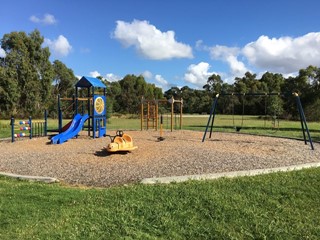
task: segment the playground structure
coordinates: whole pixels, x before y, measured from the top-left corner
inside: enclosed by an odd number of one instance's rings
[[[11,124],[11,142],[15,142],[16,139],[27,137],[31,139],[34,137],[38,137],[47,136],[47,112],[45,109],[44,116],[44,120],[32,120],[32,119],[31,115],[27,120],[21,120],[17,121],[19,123],[17,124],[15,123],[16,121],[14,117],[11,117],[10,126]]]
[[[138,147],[133,145],[133,140],[131,136],[127,134],[124,134],[122,130],[118,130],[115,136],[108,135],[106,135],[110,137],[111,141],[111,143],[105,148],[109,153],[122,152],[128,152],[137,149],[137,148]]]
[[[174,124],[174,110],[175,104],[179,104],[179,129],[182,129],[182,123],[183,103],[183,99],[177,100],[173,98],[173,97],[167,100],[168,99],[161,99],[147,100],[142,97],[141,100],[140,111],[141,127],[141,131],[145,129],[147,130],[152,129],[156,130],[157,131],[159,127],[159,106],[160,104],[164,105],[166,104],[170,104],[171,111],[170,112],[170,129],[172,133],[174,126],[178,124]]]
[[[210,138],[211,138],[213,130],[214,121],[216,113],[216,109],[218,104],[218,100],[220,96],[277,96],[288,97],[288,94],[276,93],[224,93],[220,94],[216,94],[211,108],[210,113],[206,127],[202,140],[204,143],[206,136],[210,123],[211,122],[209,139]],[[313,144],[307,124],[305,116],[301,102],[298,93],[291,93],[293,94],[289,95],[294,97],[297,105],[297,109],[298,111],[301,124],[301,129],[302,131],[305,144],[310,143],[311,150],[315,150]],[[243,123],[243,117],[242,117],[242,120],[241,127],[236,127],[237,132],[239,132],[242,127]],[[243,116],[244,112],[244,110],[243,109],[242,115]],[[307,140],[306,133],[308,137],[308,139]]]
[[[60,134],[55,136],[50,140],[54,144],[60,144],[78,135],[79,132],[84,128],[88,128],[88,135],[94,138],[98,137],[98,138],[106,136],[106,87],[100,80],[96,78],[88,77],[83,76],[75,85],[75,95],[71,98],[62,98],[58,95],[58,111],[59,121],[58,126]],[[72,107],[73,119],[67,124],[63,128],[62,123],[62,115],[61,101],[72,101],[71,105],[68,105]],[[82,103],[82,115],[78,114],[78,109],[79,103]],[[87,96],[84,97],[78,97],[80,91]],[[85,122],[88,124],[85,126]]]

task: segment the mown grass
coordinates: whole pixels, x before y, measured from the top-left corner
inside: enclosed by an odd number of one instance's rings
[[[235,132],[235,126],[241,127],[240,133],[263,135],[303,139],[303,134],[301,128],[301,121],[293,121],[279,120],[279,124],[274,127],[271,120],[265,120],[259,116],[244,116],[242,122],[242,116],[222,115],[216,115],[214,125],[213,131],[226,132]],[[116,130],[120,129],[125,130],[140,130],[141,126],[140,119],[138,118],[112,117],[107,124],[107,129],[112,130]],[[205,131],[208,119],[208,115],[183,115],[183,129],[201,131]],[[311,137],[315,141],[320,141],[320,122],[307,122]],[[0,138],[11,137],[10,120],[0,120]],[[171,120],[170,116],[164,115],[163,120],[163,129],[170,129]],[[53,119],[48,119],[48,129],[58,129],[58,121]],[[173,129],[179,129],[179,118],[175,116],[173,120]],[[70,120],[64,120],[65,125]]]
[[[241,127],[240,133],[263,135],[279,137],[296,138],[303,139],[303,134],[300,121],[293,121],[283,120],[279,119],[279,124],[277,122],[275,128],[271,120],[265,120],[259,116],[250,116],[248,115],[244,116],[242,121],[242,116],[222,115],[216,115],[214,122],[214,126],[213,131],[226,132],[236,132],[235,127]],[[188,117],[183,117],[183,124],[185,129],[204,131],[206,125],[208,121],[208,117],[206,118],[194,117],[196,118]],[[308,127],[312,140],[316,141],[320,141],[320,122],[307,122]]]
[[[283,173],[276,173],[260,176],[197,182],[193,181],[177,184],[149,186],[140,184],[104,189],[83,189],[66,187],[58,184],[50,185],[20,181],[0,177],[0,239],[320,239],[320,206],[319,202],[320,192],[320,168],[314,168],[305,170]]]

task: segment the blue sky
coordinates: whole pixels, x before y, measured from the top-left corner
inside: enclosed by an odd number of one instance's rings
[[[211,74],[219,74],[225,82],[232,83],[235,77],[242,77],[247,70],[260,75],[267,71],[282,73],[286,76],[296,74],[299,69],[312,65],[320,66],[320,1],[316,0],[297,1],[271,0],[267,1],[249,0],[164,0],[160,1],[152,0],[67,0],[13,0],[2,2],[0,6],[0,36],[13,31],[24,31],[29,33],[35,29],[39,30],[45,39],[44,45],[49,47],[52,53],[51,60],[59,59],[72,69],[77,76],[95,76],[100,75],[111,81],[119,80],[127,74],[144,75],[147,82],[156,84],[166,90],[172,86],[188,86],[201,89]],[[6,53],[0,48],[0,57],[5,57]]]

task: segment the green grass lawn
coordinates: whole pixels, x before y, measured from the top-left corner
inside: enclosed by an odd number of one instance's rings
[[[242,116],[234,116],[234,118],[230,115],[216,115],[213,131],[226,132],[235,132],[235,126],[242,126],[240,132],[243,133],[284,137],[298,138],[303,139],[303,135],[300,121],[291,121],[279,120],[279,127],[273,129],[272,122],[269,120],[265,121],[257,116],[244,116],[242,124]],[[108,130],[116,130],[120,129],[125,130],[140,130],[141,126],[140,122],[140,118],[129,118],[112,118],[108,120],[107,127]],[[183,120],[183,129],[202,131],[204,132],[209,117],[205,115],[184,115]],[[311,136],[314,141],[320,141],[320,122],[308,122],[308,126]],[[0,138],[6,138],[11,136],[10,124],[10,120],[0,120]],[[48,121],[48,129],[58,129],[58,120],[50,119]],[[165,115],[163,118],[164,119],[163,126],[164,129],[170,129],[170,117]],[[173,129],[178,129],[179,118],[174,117],[173,122],[174,126]],[[65,125],[70,120],[64,120]]]
[[[0,177],[0,239],[187,239],[320,239],[320,206],[319,202],[320,192],[320,167],[306,170],[251,177],[244,177],[232,179],[222,179],[211,181],[192,181],[178,184],[147,186],[138,184],[104,189],[96,189],[74,188],[56,184],[49,185],[38,183],[33,183]],[[262,134],[267,131],[275,135],[293,137],[302,137],[300,126],[300,122],[281,121],[279,131],[264,126],[264,121],[256,117],[246,116],[241,131],[251,133]],[[112,119],[108,125],[109,130],[124,129],[140,129],[140,119],[132,119],[118,118]],[[204,131],[208,118],[201,116],[187,116],[183,118],[184,129]],[[214,131],[234,131],[231,116],[217,116]],[[0,123],[0,137],[10,136],[10,125],[3,119]],[[308,123],[312,137],[319,139],[319,123]],[[56,128],[57,120],[50,120],[48,128]],[[164,128],[170,128],[169,123],[164,122]]]
[[[86,189],[72,188],[55,184],[50,185],[20,181],[0,177],[0,239],[176,239],[320,239],[320,233],[320,168],[314,168],[305,170],[231,179],[222,179],[210,181],[192,181],[184,183],[165,185],[143,185],[139,184],[105,189]]]

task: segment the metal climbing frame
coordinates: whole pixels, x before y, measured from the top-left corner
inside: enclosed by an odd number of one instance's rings
[[[225,93],[221,94],[217,94],[214,99],[214,101],[211,108],[210,113],[206,127],[202,140],[202,142],[204,142],[207,134],[210,123],[211,122],[209,139],[210,137],[211,139],[213,128],[215,115],[218,102],[219,96],[229,96],[233,95],[238,96],[286,96],[285,94],[277,93]],[[301,127],[303,134],[305,144],[307,144],[307,142],[309,142],[312,150],[314,150],[314,148],[313,144],[307,124],[305,116],[301,102],[298,93],[292,93],[291,95],[295,97],[296,102],[298,111],[300,117]],[[306,134],[307,132],[307,136],[306,138]],[[307,139],[308,136],[308,141]]]

